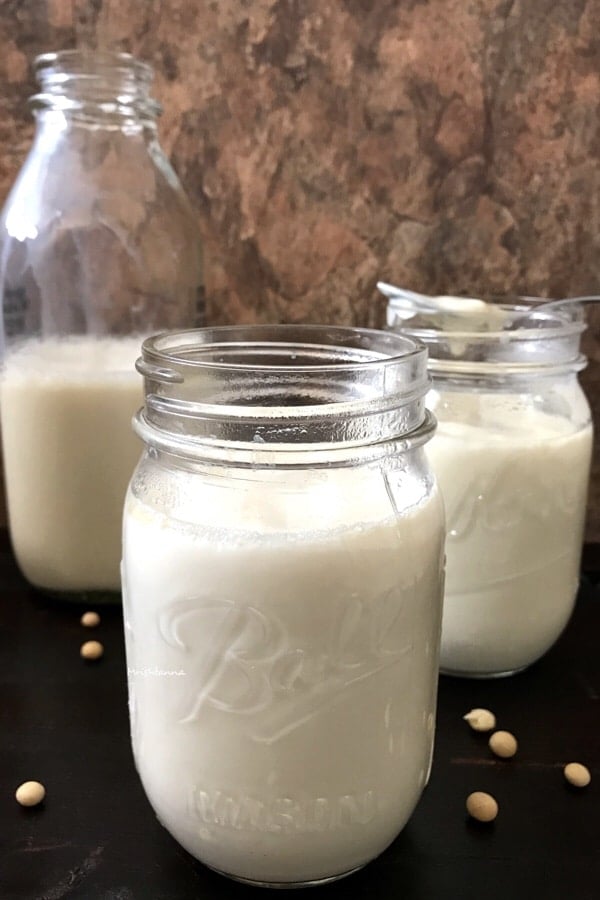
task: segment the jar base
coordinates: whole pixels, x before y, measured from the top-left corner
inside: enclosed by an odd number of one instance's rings
[[[91,606],[104,606],[121,604],[122,600],[121,591],[98,590],[62,591],[51,589],[47,589],[35,586],[35,590],[51,600],[67,604],[85,604]]]
[[[271,882],[249,879],[229,873],[203,863],[212,871],[229,879],[249,886],[256,887],[276,889],[298,889],[322,886],[345,878],[361,870],[366,863],[353,868],[347,871],[338,874],[317,879],[294,882]]]
[[[446,676],[459,678],[478,679],[478,680],[507,678],[520,673],[528,669],[530,664],[513,669],[497,672],[475,672],[455,670],[440,666],[440,674]]]

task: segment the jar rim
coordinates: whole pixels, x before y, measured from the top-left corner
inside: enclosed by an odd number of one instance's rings
[[[374,329],[339,326],[325,326],[309,324],[295,325],[288,324],[274,325],[257,325],[235,325],[164,332],[146,338],[142,345],[142,359],[211,368],[232,368],[248,371],[287,371],[291,368],[300,371],[329,371],[369,369],[375,366],[392,366],[411,357],[423,357],[424,347],[412,337]],[[329,363],[283,364],[254,363],[192,358],[181,351],[197,351],[211,353],[221,348],[238,344],[284,348],[304,344],[307,338],[316,338],[320,335],[333,338],[337,343],[330,343],[334,355],[345,346],[360,352],[363,348],[353,347],[353,341],[365,343],[364,358],[345,362],[341,359]],[[199,336],[208,339],[197,344]]]
[[[149,427],[156,433],[193,443],[235,445],[256,451],[267,443],[270,450],[366,445],[403,437],[417,430],[425,422],[425,397],[430,385],[427,369],[427,350],[412,338],[390,332],[338,326],[300,325],[239,325],[168,332],[146,338],[136,367],[145,379],[145,406],[140,416],[146,439]]]
[[[149,94],[154,75],[153,67],[126,52],[75,48],[44,53],[35,57],[33,66],[36,78],[40,85],[40,91],[29,98],[29,103],[34,112],[55,111],[85,120],[104,120],[139,119],[150,124],[162,113],[162,106]]]
[[[481,299],[506,313],[506,328],[482,329],[452,329],[451,334],[462,339],[474,337],[490,341],[498,340],[500,336],[507,339],[519,340],[524,339],[539,340],[541,331],[540,326],[544,328],[544,336],[562,336],[582,333],[586,327],[581,307],[574,304],[561,307],[561,300],[523,296],[508,298],[501,296],[482,296]],[[449,333],[441,328],[410,327],[404,330],[412,335],[443,335]],[[546,321],[553,323],[548,325],[542,325],[541,320],[535,318],[540,306],[549,307],[541,312]],[[526,321],[530,321],[530,325],[523,324],[516,328],[513,315],[522,317]],[[390,300],[387,309],[393,311],[395,306],[394,300]],[[509,298],[519,302],[506,302]],[[552,308],[549,304],[556,304]],[[533,324],[538,321],[538,326]]]
[[[567,371],[578,371],[585,367],[586,361],[580,350],[581,336],[586,327],[583,306],[574,299],[568,302],[535,297],[511,295],[507,297],[485,296],[479,298],[490,304],[490,328],[477,327],[470,330],[464,327],[453,327],[461,321],[457,317],[450,327],[444,327],[444,319],[435,320],[435,314],[421,313],[408,320],[404,317],[398,326],[395,309],[401,310],[402,304],[389,300],[387,311],[388,328],[397,329],[423,343],[429,349],[429,369],[436,374],[504,374],[508,376]]]

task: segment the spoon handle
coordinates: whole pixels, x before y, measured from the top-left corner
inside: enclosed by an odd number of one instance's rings
[[[387,299],[405,301],[412,304],[413,308],[419,308],[429,312],[433,312],[437,310],[435,302],[425,295],[403,288],[398,287],[381,281],[378,281],[376,287]]]
[[[600,301],[600,295],[587,295],[585,296],[578,296],[570,297],[548,301],[537,307],[537,310],[551,309],[565,305],[574,305],[588,303],[595,303]]]

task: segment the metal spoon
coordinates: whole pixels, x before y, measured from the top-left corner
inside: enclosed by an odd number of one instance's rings
[[[380,292],[389,299],[394,301],[394,308],[400,318],[404,319],[413,317],[416,313],[423,312],[428,314],[437,313],[448,313],[452,315],[466,315],[481,314],[491,305],[480,299],[449,296],[433,296],[425,295],[406,289],[382,282],[378,282],[377,287]]]
[[[377,289],[393,303],[392,311],[394,318],[404,320],[412,318],[420,312],[435,318],[436,323],[453,330],[468,326],[468,331],[476,331],[482,328],[487,331],[494,331],[502,328],[510,316],[506,311],[481,299],[450,296],[431,296],[422,294],[382,282],[377,282]],[[535,314],[553,311],[564,306],[586,303],[594,303],[600,301],[600,296],[590,295],[546,301],[518,318],[519,327],[524,327],[526,322]]]
[[[426,315],[430,324],[443,330],[476,332],[481,330],[492,331],[501,329],[506,319],[506,312],[498,307],[477,298],[449,296],[428,296],[379,281],[377,287],[391,302],[389,307],[388,324],[392,327],[400,318],[401,322],[412,318],[420,313]]]

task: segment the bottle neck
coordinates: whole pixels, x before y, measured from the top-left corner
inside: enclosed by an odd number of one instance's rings
[[[149,95],[153,74],[151,68],[128,54],[74,50],[42,55],[36,59],[35,69],[40,91],[29,100],[36,119],[45,122],[82,122],[93,125],[131,130],[155,129],[157,117],[161,110],[160,105]]]

